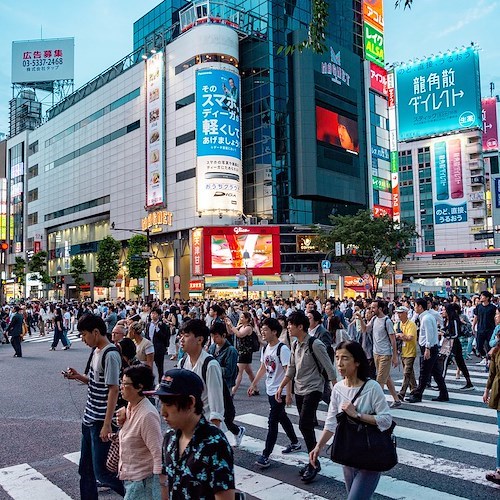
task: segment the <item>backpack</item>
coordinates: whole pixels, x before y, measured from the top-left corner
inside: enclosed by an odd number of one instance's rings
[[[227,385],[222,378],[223,399],[224,407],[224,420],[227,422],[233,422],[236,415],[233,399]],[[208,365],[211,360],[217,361],[212,355],[208,355],[204,361],[202,367],[202,379],[206,387]],[[180,368],[184,368],[185,363],[188,355],[184,355],[180,362]]]
[[[107,355],[110,352],[115,351],[120,353],[120,351],[117,347],[113,345],[105,350],[103,353],[101,361],[102,366],[102,370],[104,373],[105,369],[105,363]],[[94,347],[92,350],[88,359],[84,373],[86,376],[89,373],[93,355],[96,348]]]
[[[260,343],[256,332],[254,331],[256,330],[252,330],[251,338],[252,340],[252,352],[258,352],[260,349]]]

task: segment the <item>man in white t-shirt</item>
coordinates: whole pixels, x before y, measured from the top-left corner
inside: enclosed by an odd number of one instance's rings
[[[278,340],[282,330],[280,323],[275,318],[267,318],[262,321],[261,335],[267,343],[266,347],[261,349],[261,364],[248,391],[248,395],[252,396],[257,389],[257,384],[265,374],[266,391],[270,405],[270,409],[268,429],[264,451],[255,464],[264,469],[270,466],[269,458],[276,443],[278,432],[278,424],[281,424],[293,447],[299,448],[298,439],[291,422],[285,410],[286,405],[290,405],[292,401],[291,386],[291,380],[286,387],[286,395],[281,393],[281,402],[276,401],[275,396],[285,376],[291,353],[289,348]]]

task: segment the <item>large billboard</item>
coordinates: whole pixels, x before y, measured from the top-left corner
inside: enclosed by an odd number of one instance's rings
[[[372,24],[380,30],[383,31],[384,27],[383,6],[383,0],[363,0],[363,16],[365,20],[369,20]]]
[[[241,123],[240,86],[240,74],[227,70],[209,68],[196,71],[196,135],[197,157],[197,212],[202,213],[218,212],[223,213],[242,213],[242,207]]]
[[[165,203],[164,157],[163,146],[164,140],[163,107],[163,92],[164,82],[163,59],[163,53],[160,52],[153,55],[147,60],[146,67],[146,183],[146,208],[151,208]]]
[[[468,48],[396,67],[396,90],[398,121],[398,141],[406,141],[453,131],[482,128],[480,93],[479,64],[478,53],[474,47]]]
[[[204,275],[223,276],[235,276],[245,270],[245,263],[244,254],[248,251],[248,258],[246,262],[246,268],[255,275],[272,275],[280,273],[280,234],[278,226],[224,226],[220,227],[207,227],[203,229]]]
[[[382,30],[375,27],[365,21],[363,25],[364,33],[364,45],[365,59],[374,63],[384,68],[385,55],[384,54],[384,34]]]
[[[483,133],[483,151],[494,151],[498,150],[498,138],[497,115],[497,109],[496,111],[497,102],[495,97],[491,97],[482,99],[482,111]]]
[[[58,80],[74,80],[74,38],[59,38],[57,39],[46,39],[12,42],[12,74],[11,79],[12,83],[24,83],[47,82]]]
[[[316,108],[316,132],[317,140],[346,150],[355,153],[359,153],[358,125],[356,121],[340,114],[317,105]]]
[[[438,140],[433,143],[432,148],[434,187],[433,192],[434,214],[434,221],[436,225],[467,222],[467,201],[465,197],[464,182],[464,176],[462,154],[462,141],[459,137],[442,140]]]

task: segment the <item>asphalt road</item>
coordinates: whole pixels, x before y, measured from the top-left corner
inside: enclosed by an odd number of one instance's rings
[[[16,494],[7,494],[1,486],[6,469],[21,464],[28,464],[73,499],[79,498],[77,466],[64,455],[80,451],[81,417],[86,397],[86,386],[63,378],[60,372],[70,366],[82,371],[91,350],[81,342],[75,340],[70,350],[49,351],[50,343],[34,337],[23,345],[23,358],[13,358],[11,345],[0,345],[0,499],[39,500],[29,493],[29,483]],[[464,383],[454,381],[454,369],[450,372],[448,380],[451,398],[450,403],[434,403],[429,400],[436,392],[426,393],[424,403],[417,405],[404,404],[402,409],[394,410],[393,414],[397,422],[398,445],[400,464],[382,478],[375,498],[439,499],[466,498],[482,499],[500,497],[500,491],[484,480],[484,472],[494,468],[497,436],[495,414],[480,401],[486,379],[485,371],[471,363],[477,388],[474,392],[461,393],[457,388]],[[316,498],[340,499],[346,497],[340,468],[326,458],[322,459],[323,472],[311,485],[303,485],[297,473],[297,464],[306,461],[305,453],[283,456],[279,450],[288,443],[284,434],[280,433],[270,469],[263,471],[253,464],[265,441],[268,406],[263,386],[260,396],[250,398],[245,395],[249,380],[245,378],[235,401],[238,417],[248,430],[241,447],[235,450],[235,463],[239,468],[236,477],[249,499]],[[293,423],[298,424],[296,410],[293,406],[290,410]],[[113,499],[119,497],[110,493],[103,493],[100,498]],[[324,418],[325,405],[319,413],[320,423]],[[396,369],[392,374],[396,380],[402,376]],[[254,371],[258,366],[258,356],[254,355]],[[166,369],[175,364],[167,359]],[[53,500],[49,495],[40,500]]]

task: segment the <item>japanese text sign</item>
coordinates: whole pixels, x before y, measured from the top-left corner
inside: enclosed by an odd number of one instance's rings
[[[383,0],[363,0],[363,17],[365,20],[369,20],[371,24],[372,24],[380,30],[383,31],[384,27],[383,10]]]
[[[415,63],[398,67],[396,73],[397,91],[396,95],[398,112],[398,138],[401,142],[452,131],[476,128],[482,128],[480,100],[479,69],[478,55],[475,49],[471,47],[466,49]]]
[[[494,151],[498,150],[498,139],[497,116],[496,107],[497,105],[495,97],[482,99],[482,110],[483,132],[483,151]]]
[[[364,41],[365,59],[383,67],[384,65],[384,37],[383,32],[366,22],[364,22]]]

